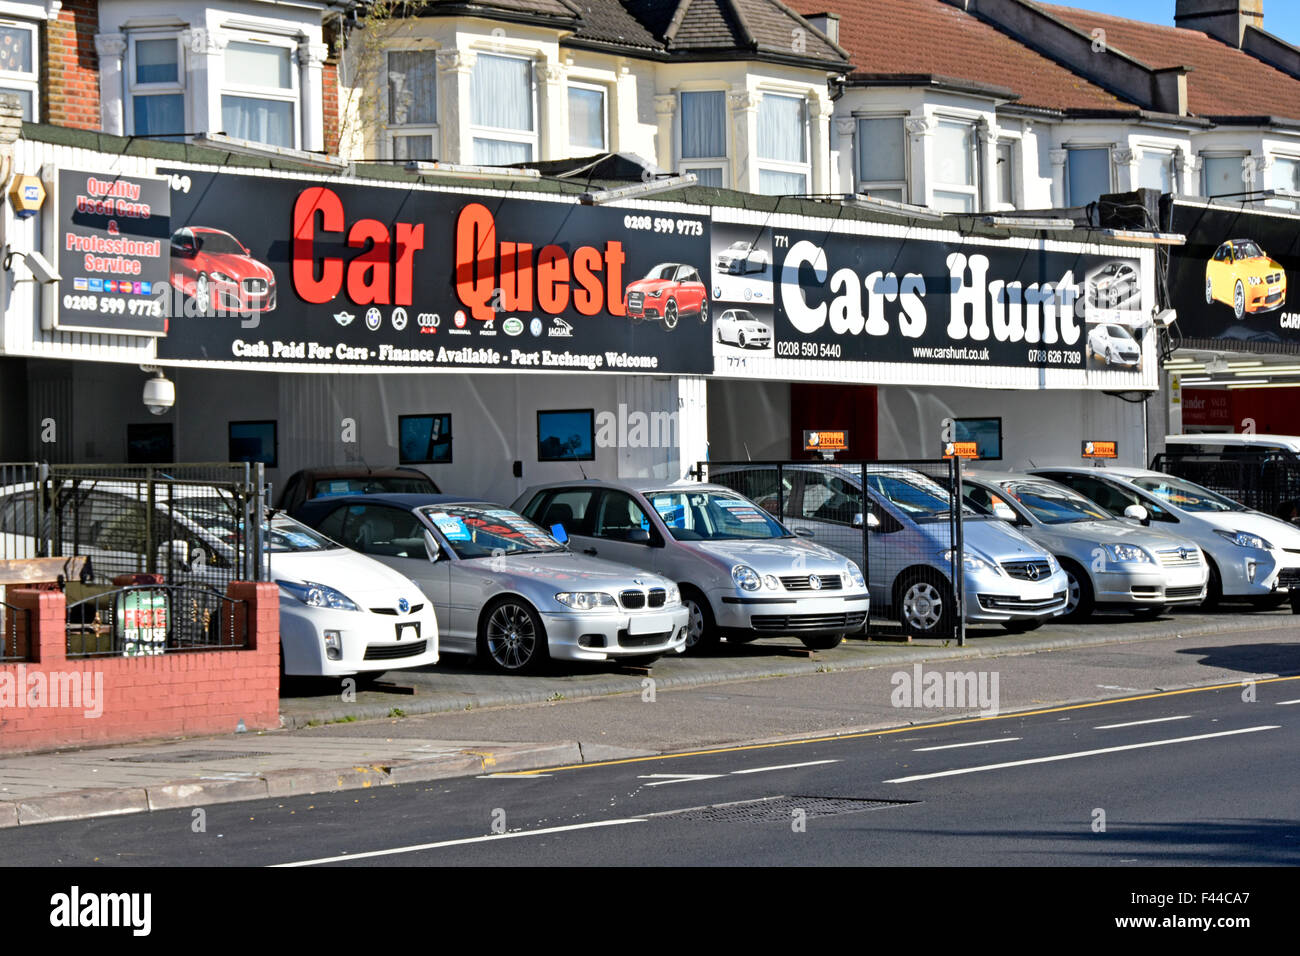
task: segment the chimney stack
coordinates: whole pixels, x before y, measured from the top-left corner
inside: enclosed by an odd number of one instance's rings
[[[838,14],[829,12],[810,14],[803,16],[807,21],[834,43],[839,44],[839,24],[840,18]]]
[[[1176,0],[1175,23],[1178,27],[1199,30],[1240,50],[1247,25],[1263,30],[1263,0]]]

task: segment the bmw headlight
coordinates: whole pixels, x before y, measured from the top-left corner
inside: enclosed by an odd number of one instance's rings
[[[665,602],[667,606],[673,606],[681,603],[681,599],[679,587],[674,584],[670,584],[666,590],[666,595]]]
[[[604,592],[560,592],[555,595],[555,599],[560,603],[572,609],[583,611],[611,607],[615,606],[615,601],[612,595]]]
[[[1134,545],[1121,543],[1105,544],[1104,549],[1108,557],[1116,562],[1127,563],[1155,563],[1150,554],[1143,549]]]
[[[1262,550],[1270,550],[1272,546],[1269,542],[1257,535],[1242,531],[1231,531],[1216,529],[1217,534],[1240,547]]]
[[[761,584],[760,575],[753,569],[744,565],[736,565],[730,570],[733,581],[739,588],[749,591],[758,590]]]
[[[846,562],[845,570],[853,586],[857,588],[866,588],[866,583],[863,574],[857,565],[853,561]]]
[[[337,590],[314,582],[304,582],[300,583],[277,579],[277,585],[292,597],[308,606],[353,611],[361,610],[357,604]]]

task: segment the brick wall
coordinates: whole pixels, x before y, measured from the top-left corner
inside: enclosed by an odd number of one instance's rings
[[[176,652],[156,656],[73,659],[66,658],[66,602],[62,591],[11,588],[6,601],[31,613],[32,662],[0,665],[0,752],[16,752],[125,742],[158,738],[234,732],[241,719],[248,731],[279,727],[279,597],[274,583],[237,582],[229,585],[227,596],[244,602],[236,620],[237,633],[247,633],[248,649],[202,652]],[[85,697],[75,706],[30,706],[34,686],[43,686],[50,704],[57,700],[51,689],[56,675],[59,682],[80,681],[83,687],[101,689],[90,709]],[[63,700],[74,700],[70,692]]]
[[[98,130],[101,126],[98,63],[94,37],[98,30],[98,0],[65,0],[57,19],[47,23],[45,38],[47,75],[43,77],[42,119],[50,124],[75,128]]]
[[[324,127],[324,143],[326,154],[337,155],[339,151],[340,133],[339,68],[337,63],[328,62],[323,65],[322,76]]]

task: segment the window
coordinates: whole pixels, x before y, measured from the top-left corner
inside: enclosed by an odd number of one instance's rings
[[[36,26],[25,22],[0,19],[0,93],[9,93],[17,96],[22,103],[24,120],[35,122],[38,118],[38,71],[36,53]]]
[[[1202,193],[1207,197],[1241,193],[1247,189],[1243,161],[1248,155],[1244,152],[1215,155],[1202,153]]]
[[[1008,140],[997,141],[996,151],[994,183],[996,191],[995,203],[1011,206],[1016,206],[1016,185],[1018,174],[1016,163],[1015,142]]]
[[[771,195],[797,195],[807,193],[809,188],[808,139],[806,102],[802,97],[764,93],[760,102],[758,114],[757,147],[759,162],[759,193]]]
[[[1300,158],[1274,157],[1272,176],[1272,188],[1278,190],[1300,192]],[[1269,205],[1300,212],[1300,201],[1288,198],[1280,198],[1270,201]]]
[[[473,138],[473,163],[481,165],[506,165],[534,160],[537,148],[534,101],[533,64],[529,59],[480,53],[475,58],[471,82]]]
[[[1103,194],[1112,191],[1109,147],[1095,148],[1069,148],[1067,154],[1066,183],[1067,194],[1066,201],[1069,205],[1080,206],[1095,201]]]
[[[906,200],[907,182],[907,150],[903,117],[865,117],[857,121],[857,174],[859,191],[866,190],[873,197],[893,201],[902,202]]]
[[[568,87],[569,143],[571,151],[576,155],[581,155],[606,152],[607,148],[606,94],[602,87],[572,84]]]
[[[721,91],[681,92],[679,113],[681,156],[680,170],[695,173],[701,185],[720,187],[725,185],[725,170],[727,162],[727,122],[725,93]]]
[[[618,491],[606,491],[602,497],[593,536],[616,541],[647,542],[651,539],[651,524],[643,509],[628,494]]]
[[[933,150],[932,165],[935,172],[931,206],[937,210],[956,212],[975,212],[979,205],[977,182],[977,140],[974,124],[951,120],[939,120],[932,141]]]
[[[801,500],[798,515],[803,518],[853,526],[855,516],[862,513],[862,495],[859,489],[841,477],[819,473],[805,473]]]
[[[1162,193],[1175,192],[1174,156],[1170,151],[1143,149],[1139,166],[1138,187],[1158,190]]]
[[[279,147],[293,148],[297,147],[297,82],[290,47],[251,41],[231,41],[225,52],[225,85],[222,95],[222,122],[225,133],[232,137]]]
[[[434,51],[391,50],[387,52],[387,120],[393,160],[434,160],[438,148],[436,58]]]
[[[423,525],[413,512],[397,508],[375,505],[357,505],[341,509],[347,513],[343,525],[337,532],[337,540],[345,546],[364,554],[423,559],[428,558]],[[331,523],[330,528],[335,529],[338,525]]]
[[[131,37],[127,70],[131,94],[131,128],[134,135],[161,138],[161,134],[176,134],[172,138],[178,139],[187,129],[185,117],[184,72],[181,61],[181,48],[178,36],[143,36]]]

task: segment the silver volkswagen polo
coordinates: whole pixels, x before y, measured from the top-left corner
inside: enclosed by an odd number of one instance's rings
[[[386,494],[319,498],[302,505],[302,520],[341,543],[393,567],[415,582],[434,603],[443,652],[482,655],[501,671],[515,673],[537,669],[548,657],[572,661],[606,661],[648,664],[667,652],[682,652],[686,642],[688,613],[672,580],[571,551],[531,521],[499,505],[447,495]]]
[[[810,649],[830,649],[846,635],[863,631],[871,599],[859,566],[838,553],[798,537],[749,499],[724,486],[687,481],[676,482],[586,480],[553,483],[530,488],[514,503],[517,510],[546,527],[563,526],[576,550],[637,567],[648,568],[677,582],[690,616],[687,650],[705,650],[725,636],[730,643],[746,643],[764,635],[796,635]]]
[[[1119,606],[1141,615],[1156,616],[1169,605],[1198,604],[1205,599],[1209,570],[1199,547],[1191,540],[1114,517],[1099,506],[1066,486],[1041,477],[974,471],[963,476],[964,499],[1011,523],[1030,539],[1056,556],[1069,581],[1069,595],[1065,614],[1077,619],[1087,618],[1096,606]]]

